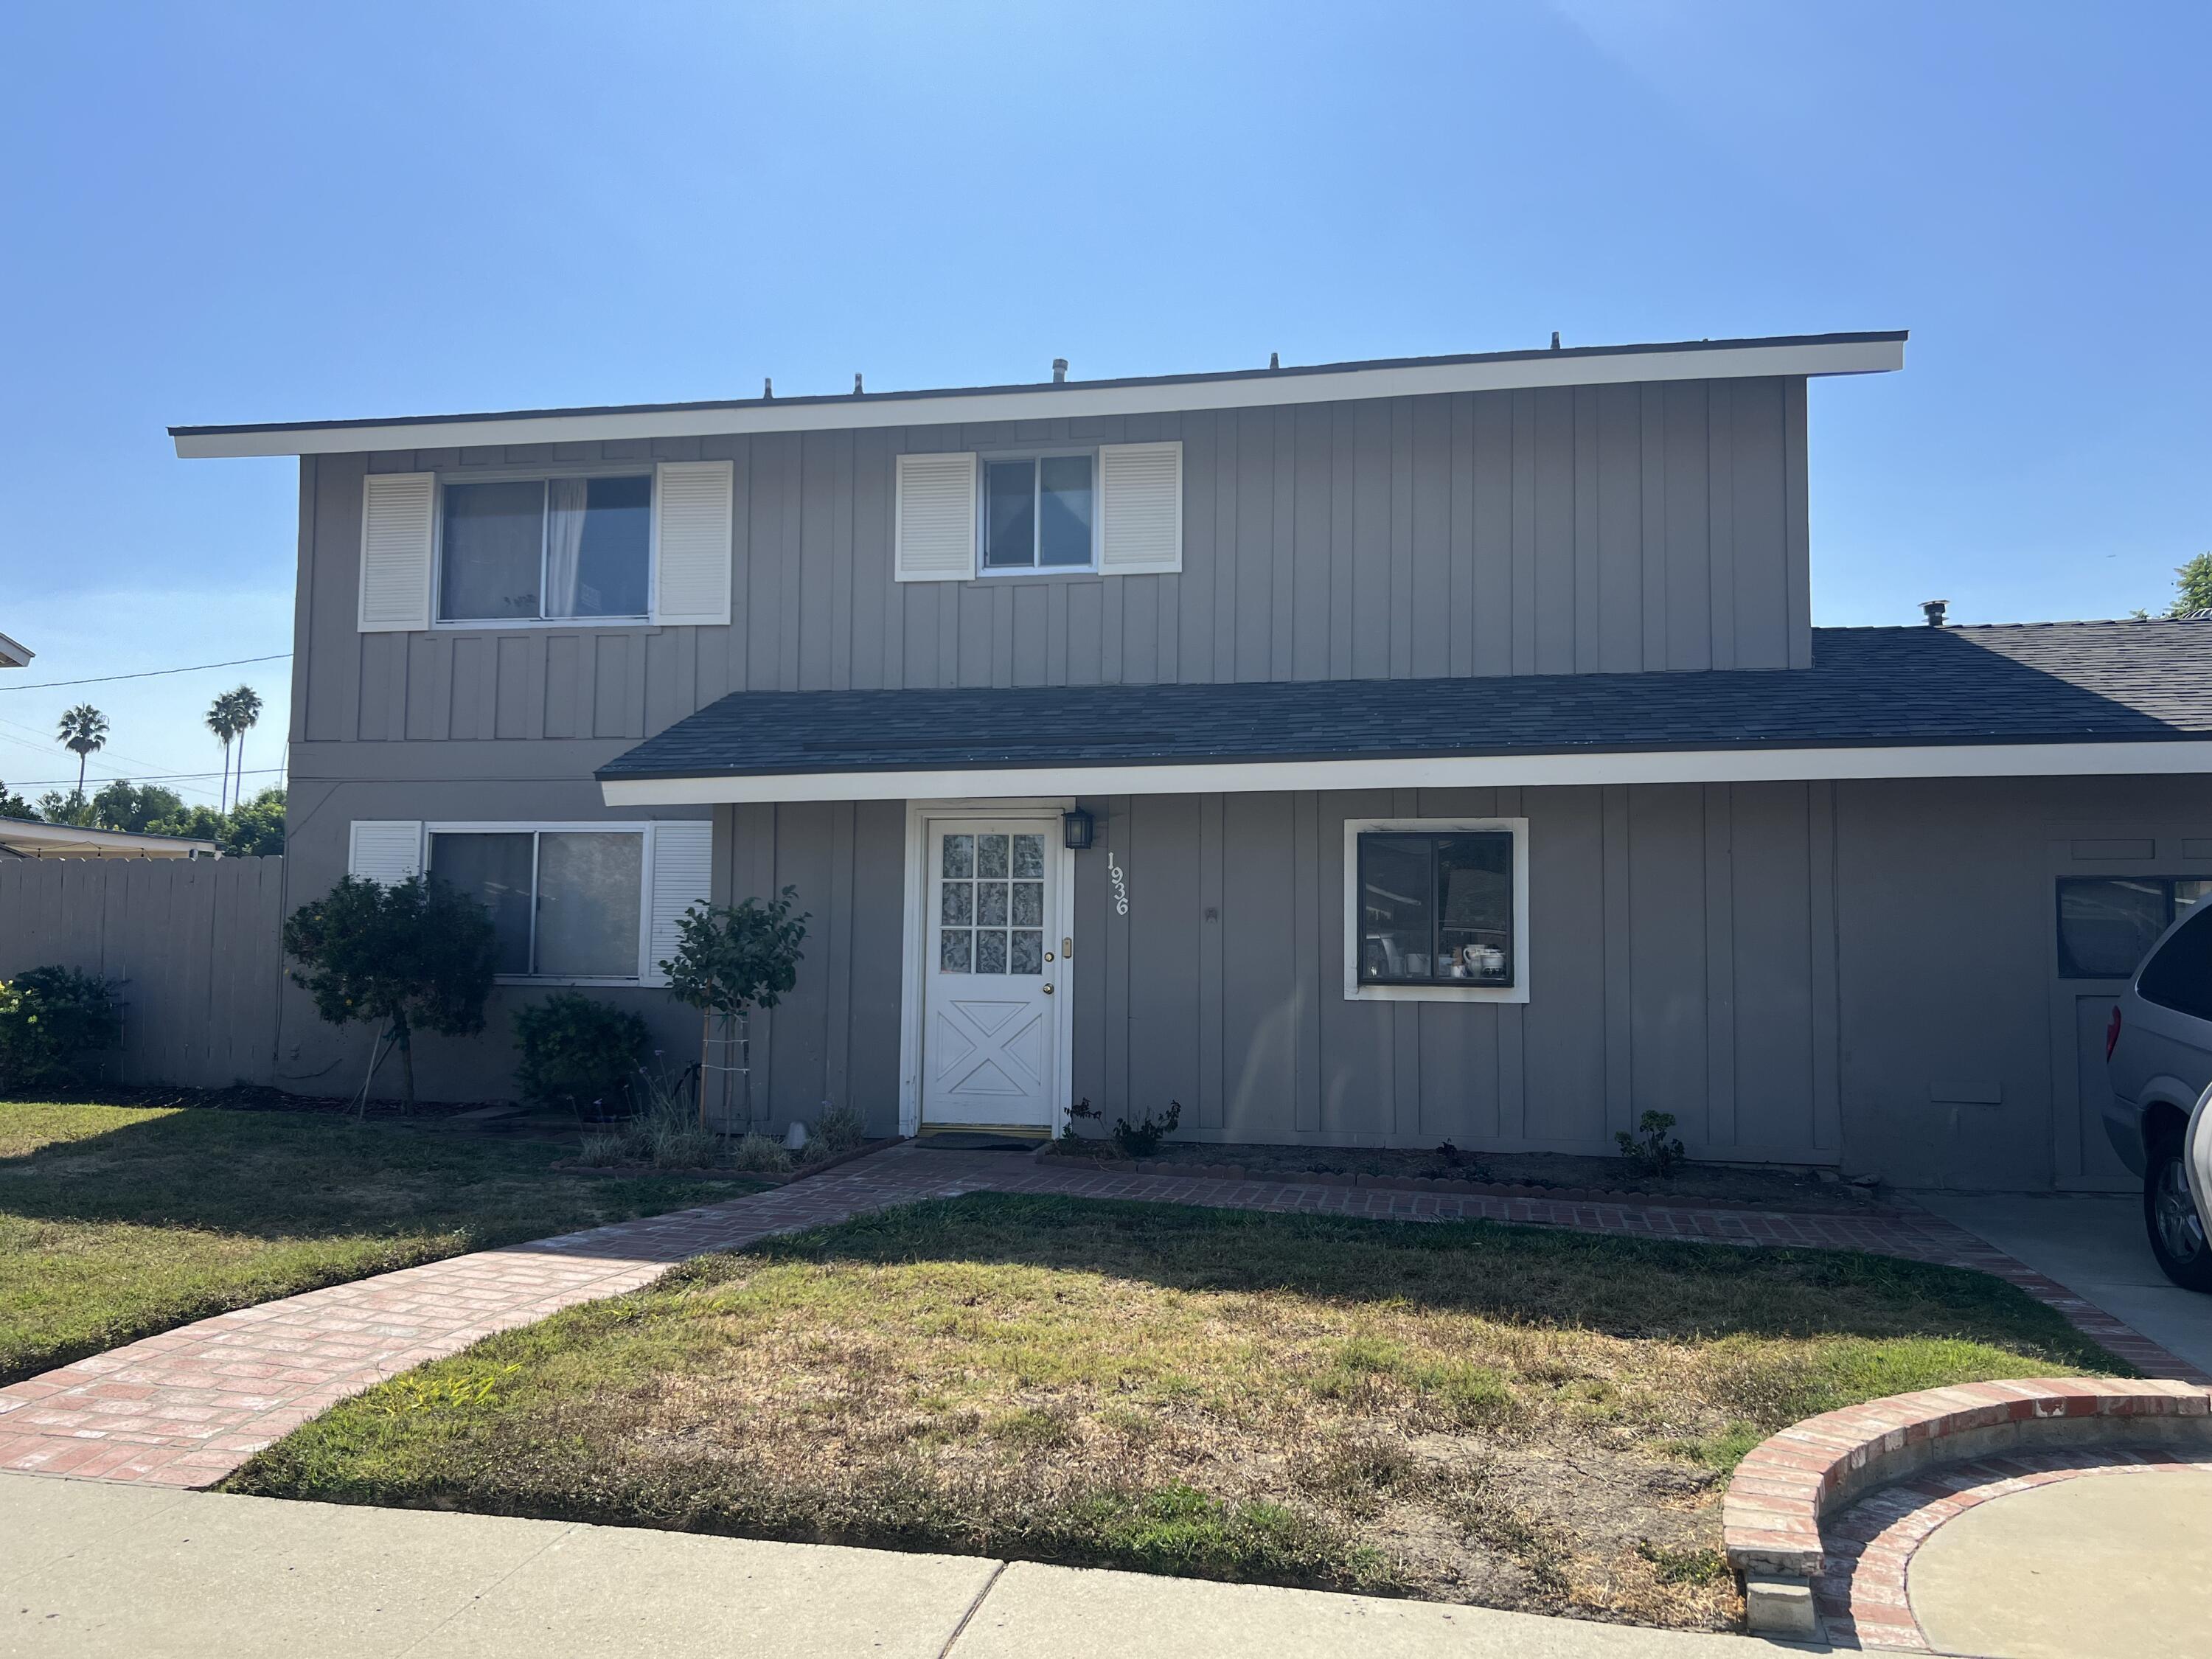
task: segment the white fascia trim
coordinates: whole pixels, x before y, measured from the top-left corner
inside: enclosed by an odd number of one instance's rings
[[[1090,766],[964,770],[870,771],[601,781],[604,800],[616,807],[964,797],[1240,793],[1342,789],[1561,787],[1611,784],[2022,776],[2212,774],[2212,739],[2170,741],[1656,751]]]
[[[0,667],[26,667],[36,653],[3,634],[0,634]]]
[[[872,399],[850,404],[834,400],[719,406],[669,410],[521,416],[282,429],[179,432],[174,437],[176,454],[184,459],[353,453],[374,451],[670,438],[1073,418],[1272,406],[1481,391],[1659,381],[1883,373],[1903,368],[1903,340],[1871,339],[1715,349],[1522,356],[1503,361],[1411,365],[1330,373],[1255,372],[1248,377],[1145,385],[1089,386]]]

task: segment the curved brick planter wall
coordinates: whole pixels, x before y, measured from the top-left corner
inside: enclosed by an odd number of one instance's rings
[[[1865,1493],[1936,1463],[1979,1458],[2009,1452],[2120,1443],[2212,1449],[2212,1389],[2174,1381],[2057,1378],[1960,1385],[1889,1397],[1808,1419],[1769,1438],[1745,1458],[1729,1485],[1723,1508],[1723,1540],[1728,1559],[1745,1586],[1747,1621],[1753,1632],[1778,1635],[1817,1635],[1810,1581],[1824,1570],[1820,1519]]]

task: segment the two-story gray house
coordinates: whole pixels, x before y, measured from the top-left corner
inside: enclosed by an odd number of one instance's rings
[[[1910,1182],[2095,1187],[2121,1178],[2099,1120],[2104,1015],[2141,945],[2212,880],[2212,623],[1814,629],[1808,601],[1808,382],[1902,367],[1904,335],[1880,333],[1491,354],[1102,381],[174,430],[179,455],[301,457],[288,903],[320,895],[340,876],[432,873],[480,896],[497,921],[504,969],[490,1036],[425,1052],[426,1087],[479,1098],[508,1088],[507,1014],[549,986],[584,985],[647,1012],[675,1059],[698,1052],[699,1022],[656,984],[685,907],[795,887],[811,922],[798,990],[756,1032],[757,1103],[774,1124],[850,1101],[879,1129],[1054,1131],[1074,1097],[1131,1116],[1180,1100],[1187,1139],[1601,1152],[1646,1109],[1673,1112],[1693,1156],[1836,1167]],[[357,1045],[300,1012],[287,1018],[279,1062],[305,1076]]]

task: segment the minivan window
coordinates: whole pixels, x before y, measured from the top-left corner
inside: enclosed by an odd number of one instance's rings
[[[2146,963],[2136,984],[2143,1000],[2199,1018],[2212,1020],[2212,908],[2200,905],[2190,920],[2172,934]]]

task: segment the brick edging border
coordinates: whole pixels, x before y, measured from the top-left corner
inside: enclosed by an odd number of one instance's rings
[[[1730,1566],[1745,1586],[1747,1625],[1755,1634],[1809,1637],[1819,1634],[1810,1582],[1826,1570],[1821,1521],[1867,1492],[1936,1464],[2021,1451],[2130,1443],[2212,1449],[2212,1390],[2197,1384],[2161,1379],[2050,1378],[1964,1384],[1887,1397],[1808,1419],[1765,1440],[1741,1462],[1728,1489],[1723,1512],[1723,1546]]]

